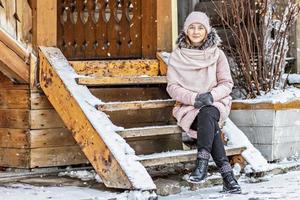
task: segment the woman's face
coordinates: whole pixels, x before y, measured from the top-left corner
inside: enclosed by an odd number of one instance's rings
[[[202,44],[202,42],[206,39],[207,33],[207,32],[205,28],[202,24],[198,23],[193,23],[188,27],[187,31],[187,35],[190,40],[194,46],[198,46]]]

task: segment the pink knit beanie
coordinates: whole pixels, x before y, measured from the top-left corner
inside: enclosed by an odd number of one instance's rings
[[[201,23],[206,29],[208,34],[209,33],[211,32],[211,28],[208,16],[204,13],[203,12],[199,12],[193,11],[195,12],[190,13],[186,19],[184,25],[183,31],[187,34],[187,30],[189,26],[193,23]]]

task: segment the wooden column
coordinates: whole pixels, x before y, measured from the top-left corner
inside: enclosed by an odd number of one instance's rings
[[[169,5],[172,5],[172,0],[168,0],[160,1],[162,0],[157,0],[157,50],[160,51],[171,51],[172,49],[172,6]]]
[[[157,49],[157,0],[142,0],[142,10],[141,8],[142,14],[142,57],[145,58],[155,58]]]
[[[43,45],[44,46],[56,46],[57,42],[57,0],[32,0],[33,24],[33,46],[35,50],[37,50],[37,46]]]

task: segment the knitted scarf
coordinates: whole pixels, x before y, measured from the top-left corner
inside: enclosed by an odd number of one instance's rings
[[[178,84],[187,89],[196,92],[205,92],[209,91],[216,82],[216,67],[220,53],[220,50],[218,46],[220,43],[220,39],[217,34],[215,29],[212,29],[203,45],[199,47],[195,47],[191,45],[186,42],[186,36],[184,32],[181,33],[177,41],[177,47],[171,54],[168,65],[169,65],[168,72],[168,83],[170,84],[174,83]]]

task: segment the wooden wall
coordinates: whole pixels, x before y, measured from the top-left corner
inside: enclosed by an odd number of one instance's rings
[[[27,0],[1,0],[0,13],[0,27],[13,37],[19,41],[25,46],[31,45],[32,35],[31,36],[32,22],[32,11],[30,6]]]
[[[5,167],[30,168],[66,165],[87,163],[88,162],[78,146],[75,142],[72,136],[64,127],[63,123],[42,92],[35,89],[30,88],[28,84],[24,84],[20,85],[14,84],[0,72],[0,166]]]

